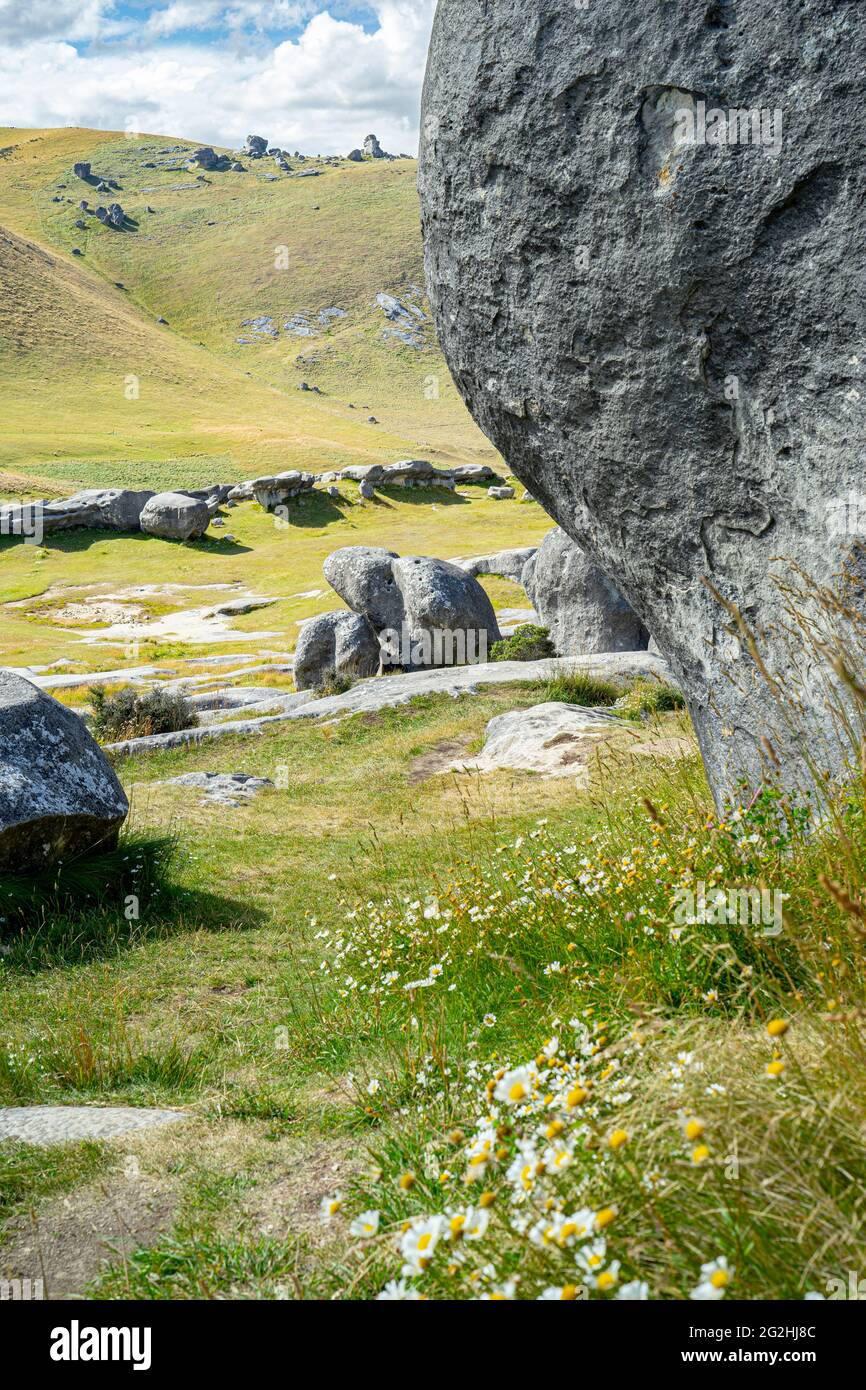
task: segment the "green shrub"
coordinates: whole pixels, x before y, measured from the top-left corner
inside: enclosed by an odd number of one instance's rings
[[[595,676],[590,672],[575,671],[561,674],[554,677],[545,685],[543,697],[546,702],[560,702],[588,707],[605,706],[613,705],[620,693],[620,687]]]
[[[682,709],[685,702],[680,692],[664,683],[641,678],[635,681],[631,688],[616,700],[614,707],[621,716],[628,719],[642,719],[658,713]]]
[[[93,733],[100,742],[111,742],[151,735],[181,731],[198,725],[198,718],[188,699],[180,693],[174,693],[156,688],[142,692],[131,686],[109,695],[104,687],[97,685],[90,688],[89,694],[93,713]]]
[[[326,676],[320,685],[316,686],[315,693],[316,698],[324,698],[343,694],[352,688],[354,681],[348,676],[330,672]]]
[[[525,624],[518,627],[511,636],[494,643],[490,649],[490,660],[495,662],[502,661],[532,661],[555,657],[556,650],[546,627],[532,624]]]

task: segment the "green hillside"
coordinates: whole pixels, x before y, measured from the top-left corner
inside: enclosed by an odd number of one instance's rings
[[[294,467],[318,470],[354,462],[387,461],[420,453],[437,461],[496,458],[463,407],[439,351],[422,292],[423,273],[414,161],[352,163],[293,161],[294,173],[277,173],[272,160],[244,161],[246,172],[205,173],[185,166],[194,144],[160,136],[135,136],[76,129],[32,131],[0,130],[0,383],[5,408],[0,460],[3,490],[69,491],[72,485],[134,481],[198,483]],[[407,323],[390,321],[375,298],[382,293],[410,303],[412,346],[396,336]],[[129,219],[125,231],[107,227],[77,206],[83,197],[93,207],[119,201]],[[120,186],[104,194],[72,174],[77,161],[91,162],[94,173]],[[302,381],[323,393],[300,391]]]

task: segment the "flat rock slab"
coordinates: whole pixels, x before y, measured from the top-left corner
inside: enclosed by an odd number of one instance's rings
[[[418,696],[440,693],[457,697],[477,694],[484,686],[536,681],[582,671],[603,680],[626,681],[642,678],[671,682],[669,667],[661,657],[642,651],[547,659],[531,662],[512,661],[425,670],[362,680],[343,694],[316,699],[310,691],[285,696],[284,712],[256,719],[232,720],[213,726],[201,726],[185,731],[148,736],[107,745],[111,751],[122,755],[203,742],[229,735],[263,732],[276,723],[308,718],[334,720],[405,704]]]
[[[450,770],[488,773],[504,769],[528,771],[548,778],[575,777],[584,782],[590,753],[598,742],[628,727],[609,711],[557,702],[549,702],[528,709],[511,711],[493,718],[487,725],[483,751],[475,757],[452,762]]]
[[[190,772],[167,780],[161,785],[178,786],[202,793],[201,804],[213,803],[229,807],[236,807],[250,800],[263,789],[275,785],[270,779],[256,777],[242,773]]]
[[[35,1145],[51,1145],[90,1139],[106,1139],[137,1130],[180,1121],[188,1117],[182,1112],[147,1108],[33,1105],[25,1107],[0,1107],[0,1141],[12,1139]]]

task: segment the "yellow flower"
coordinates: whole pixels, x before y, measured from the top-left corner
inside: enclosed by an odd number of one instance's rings
[[[767,1033],[772,1037],[781,1037],[789,1030],[790,1024],[785,1020],[776,1018],[770,1021],[767,1025]]]
[[[710,1154],[709,1148],[704,1144],[698,1146],[692,1151],[691,1160],[694,1165],[699,1165],[706,1161]]]
[[[611,1149],[616,1151],[627,1143],[629,1139],[629,1133],[622,1129],[617,1129],[609,1136],[608,1143]]]
[[[408,1172],[404,1173],[399,1180],[399,1186],[402,1190],[407,1191],[414,1186],[416,1179],[415,1174],[409,1170]]]
[[[575,1301],[577,1298],[578,1286],[574,1285],[564,1285],[560,1297],[561,1301]]]
[[[616,1273],[611,1270],[605,1270],[597,1277],[596,1284],[597,1288],[602,1291],[608,1291],[616,1285],[617,1279]]]
[[[600,1230],[605,1228],[614,1221],[616,1214],[616,1208],[612,1207],[607,1207],[596,1213],[595,1218],[596,1227]]]
[[[774,1079],[781,1077],[785,1069],[785,1062],[780,1059],[776,1059],[767,1064],[766,1069],[766,1075]]]
[[[487,1208],[493,1205],[496,1199],[496,1194],[491,1191],[486,1191],[481,1194],[478,1203],[478,1205],[483,1208]]]
[[[582,1087],[578,1086],[570,1090],[566,1098],[566,1104],[570,1110],[584,1103],[587,1098],[588,1092]]]
[[[565,1129],[563,1121],[557,1119],[551,1122],[545,1131],[546,1139],[552,1140]]]
[[[705,1128],[704,1122],[697,1118],[688,1119],[684,1124],[684,1136],[690,1141],[694,1141],[698,1139],[703,1135]]]

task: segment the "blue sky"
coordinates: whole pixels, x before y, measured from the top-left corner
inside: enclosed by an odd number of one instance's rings
[[[373,131],[393,153],[417,151],[420,92],[435,0],[176,0],[0,0],[0,126],[82,126],[185,137],[233,147],[251,133],[263,134],[275,143],[313,153],[346,153]]]

